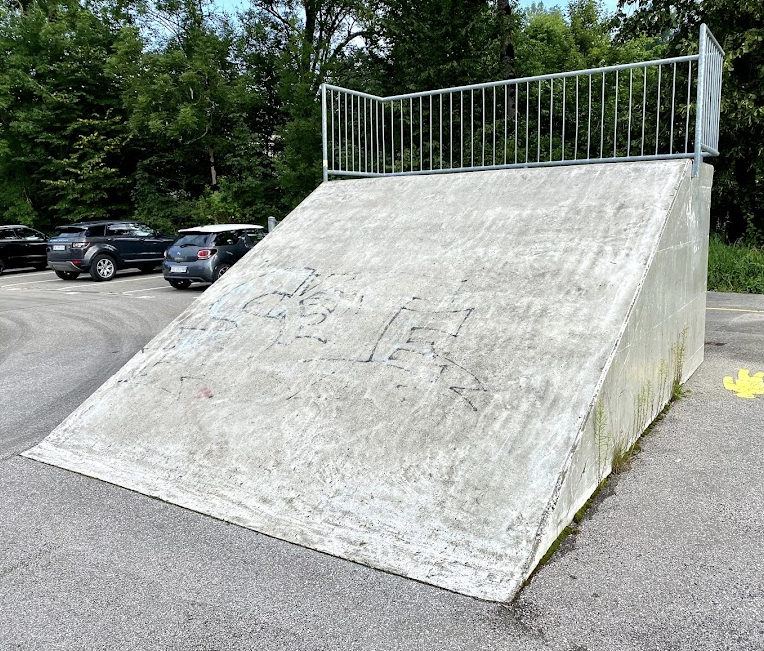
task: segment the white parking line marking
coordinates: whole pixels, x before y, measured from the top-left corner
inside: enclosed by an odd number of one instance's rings
[[[128,282],[141,281],[139,280],[146,281],[151,279],[145,275],[139,275],[141,276],[118,280],[106,281],[101,285],[96,280],[91,283],[87,283],[89,287],[99,286],[109,286],[120,283]],[[55,291],[66,291],[67,287],[62,289]],[[77,280],[72,282],[78,282]]]
[[[139,289],[122,292],[119,293],[123,295],[139,292],[146,291],[153,291],[163,289],[171,289],[168,283],[164,285],[150,288]]]
[[[2,285],[0,285],[0,288],[6,288],[19,286],[24,285],[36,284],[50,282],[55,282],[60,280],[57,278],[50,278],[52,279],[33,281],[27,281],[19,283],[13,283]]]

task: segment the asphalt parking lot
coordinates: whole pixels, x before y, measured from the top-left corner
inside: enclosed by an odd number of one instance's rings
[[[120,272],[113,282],[95,282],[87,274],[69,282],[57,278],[52,270],[38,272],[10,271],[0,276],[0,386],[0,460],[27,448],[46,435],[67,414],[178,314],[204,290],[204,285],[193,285],[188,290],[180,291],[169,286],[160,273],[144,274],[132,271]]]
[[[17,456],[42,438],[156,333],[185,309],[204,289],[174,290],[157,274],[121,273],[113,282],[60,281],[50,272],[6,273],[0,281],[0,649],[489,649],[582,651],[600,649],[764,649],[764,581],[762,457],[764,394],[748,398],[726,387],[724,377],[739,381],[741,370],[764,371],[764,296],[708,294],[706,362],[687,384],[690,392],[646,438],[634,465],[600,494],[579,528],[511,605],[484,603],[283,542],[104,483]]]

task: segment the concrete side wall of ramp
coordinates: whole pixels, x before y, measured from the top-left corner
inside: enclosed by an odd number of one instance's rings
[[[276,537],[470,595],[493,600],[508,600],[610,465],[600,414],[607,413],[607,427],[627,441],[637,435],[636,414],[648,423],[667,395],[656,395],[647,410],[629,399],[671,363],[672,348],[685,341],[684,375],[701,360],[710,172],[692,181],[688,162],[670,161],[335,182],[322,185],[259,245],[26,456],[109,481]]]

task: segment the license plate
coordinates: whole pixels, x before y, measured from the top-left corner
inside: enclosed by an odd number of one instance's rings
[[[52,248],[55,251],[62,251],[66,249],[66,246],[64,245],[53,245]]]
[[[187,266],[171,266],[170,269],[171,273],[186,273],[187,271]]]

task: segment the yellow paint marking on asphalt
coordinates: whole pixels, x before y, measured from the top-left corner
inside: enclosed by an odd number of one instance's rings
[[[723,382],[725,388],[736,393],[738,397],[752,399],[757,395],[764,395],[764,372],[758,372],[751,376],[749,369],[739,369],[737,381],[730,376],[725,376]]]
[[[764,313],[764,310],[755,310],[739,308],[729,308],[711,307],[707,307],[706,310],[725,311],[730,311],[750,313]]]

